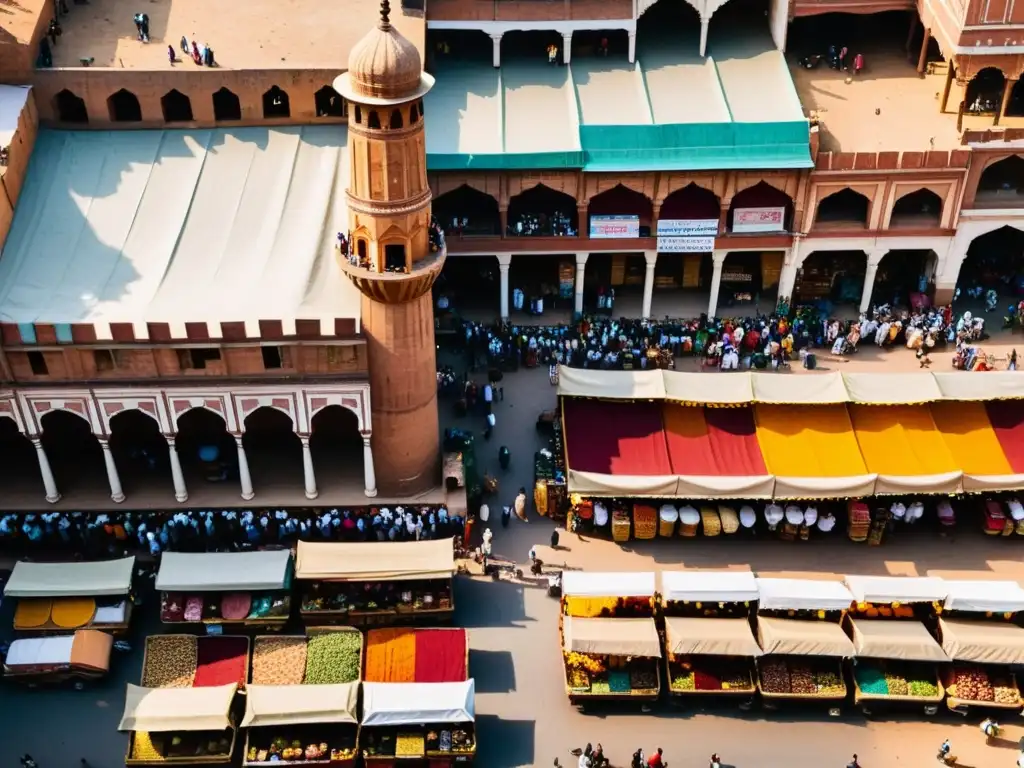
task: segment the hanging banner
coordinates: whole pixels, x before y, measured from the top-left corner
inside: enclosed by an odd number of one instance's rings
[[[715,237],[718,233],[719,223],[718,219],[693,220],[685,219],[680,220],[672,219],[662,219],[657,222],[657,233],[658,237]]]
[[[640,238],[640,220],[638,215],[596,215],[590,217],[590,238],[595,239]]]
[[[706,253],[714,250],[715,240],[714,236],[686,237],[669,237],[657,236],[657,249],[659,253]]]
[[[738,208],[733,213],[733,224],[731,232],[735,233],[780,232],[785,231],[785,207],[770,207],[768,208]]]

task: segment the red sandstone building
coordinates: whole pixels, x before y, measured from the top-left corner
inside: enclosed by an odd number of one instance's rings
[[[3,451],[11,456],[3,505],[25,509],[51,502],[77,509],[126,499],[132,506],[225,504],[238,494],[272,506],[312,497],[325,504],[350,504],[375,491],[399,497],[426,491],[437,481],[430,288],[438,274],[456,301],[484,317],[517,317],[515,294],[557,284],[562,318],[615,288],[615,314],[657,316],[769,309],[779,296],[830,301],[852,313],[920,281],[936,302],[949,301],[956,284],[1019,268],[1021,211],[1024,21],[1010,4],[740,0],[530,1],[436,0],[392,10],[388,30],[372,53],[357,46],[378,13],[373,0],[353,0],[340,15],[303,0],[286,19],[271,0],[254,0],[241,8],[194,0],[153,3],[151,43],[132,39],[132,6],[120,0],[72,5],[48,67],[37,67],[53,4],[29,0],[1,19],[0,143],[9,146],[0,201],[0,308]],[[166,60],[183,32],[216,49],[217,69]],[[865,56],[862,74],[804,65],[833,45]],[[231,481],[209,484],[197,450],[213,443],[231,460]],[[431,250],[427,230],[430,209],[447,231],[447,256]],[[339,231],[351,237],[356,266],[335,249]],[[420,55],[437,84],[428,89],[410,52]]]

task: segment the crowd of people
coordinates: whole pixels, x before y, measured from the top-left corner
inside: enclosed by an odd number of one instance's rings
[[[157,555],[164,551],[210,552],[239,551],[272,544],[288,545],[298,540],[355,542],[360,541],[402,541],[450,538],[464,534],[464,518],[450,514],[444,506],[396,506],[356,509],[321,509],[193,510],[177,512],[69,513],[6,514],[0,517],[0,548],[12,552],[74,552],[90,559],[136,551]]]

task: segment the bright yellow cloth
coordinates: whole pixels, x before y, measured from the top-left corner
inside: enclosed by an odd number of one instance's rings
[[[754,406],[758,442],[770,473],[782,477],[850,477],[868,474],[856,440],[845,405],[759,405]]]
[[[13,624],[15,629],[33,629],[41,627],[47,624],[50,618],[53,602],[48,598],[41,598],[37,599],[18,599]]]
[[[96,611],[96,601],[91,598],[61,598],[53,601],[51,616],[52,623],[58,627],[69,629],[82,627],[87,625],[91,622]]]
[[[984,403],[978,402],[937,402],[930,405],[932,417],[955,463],[964,473],[972,475],[1006,475],[1015,474],[1003,452],[997,436],[991,426]]]
[[[894,476],[926,476],[955,472],[959,469],[936,426],[927,405],[864,405],[850,404],[849,411],[857,441],[869,472]]]

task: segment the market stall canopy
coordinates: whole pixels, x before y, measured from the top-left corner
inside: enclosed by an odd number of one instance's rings
[[[962,485],[965,491],[994,491],[1024,489],[1024,472],[1016,471],[1009,460],[989,414],[989,406],[1017,406],[1016,402],[989,403],[979,402],[943,402],[931,402],[929,409],[938,430],[956,465],[963,472]]]
[[[13,671],[20,671],[25,669],[69,666],[75,668],[103,672],[109,671],[113,637],[106,633],[94,630],[79,630],[72,635],[18,639],[12,641],[3,665]]]
[[[757,580],[752,572],[748,571],[661,571],[661,595],[665,601],[710,602],[757,602],[759,595]]]
[[[670,371],[663,371],[665,398],[686,403],[717,405],[731,405],[748,404],[753,401],[753,390],[750,373],[742,373],[710,377],[702,373],[689,373]]]
[[[801,376],[779,376],[775,374],[751,374],[754,401],[761,404],[796,405],[820,405],[845,403],[849,401],[849,396],[845,387],[842,375],[837,372],[817,375]]]
[[[987,416],[1002,451],[1014,473],[1024,473],[1024,400],[1005,400],[1003,401],[989,401],[984,404]]]
[[[145,688],[128,683],[124,713],[118,729],[122,731],[161,732],[186,731],[221,731],[231,727],[230,710],[238,684],[193,688]]]
[[[938,577],[911,577],[846,575],[843,580],[857,603],[904,603],[941,602],[947,597],[947,584]]]
[[[759,617],[758,622],[758,637],[760,646],[765,654],[841,657],[850,657],[854,655],[854,646],[838,624],[824,621],[813,621]]]
[[[710,655],[748,657],[756,657],[761,655],[761,649],[753,635],[749,622],[745,619],[666,617],[666,650],[673,655]]]
[[[562,365],[559,369],[559,380],[557,394],[564,397],[577,397],[631,400],[660,400],[665,398],[665,387],[661,370],[639,371],[597,371],[588,369],[572,368]]]
[[[906,405],[927,403],[942,400],[943,395],[933,375],[929,373],[852,373],[842,375],[845,388],[851,402],[867,405]]]
[[[473,678],[463,682],[447,683],[363,683],[363,726],[392,726],[474,722],[475,717],[475,683]]]
[[[655,572],[611,572],[565,571],[562,576],[562,594],[566,597],[650,597],[655,594]]]
[[[57,563],[17,562],[4,590],[4,596],[15,598],[108,596],[127,595],[130,590],[135,561],[134,556],[114,560],[89,562]]]
[[[449,578],[455,570],[452,539],[401,542],[322,543],[298,542],[296,561],[296,579],[339,581],[394,581]]]
[[[565,616],[563,622],[564,651],[598,655],[622,656],[661,657],[661,644],[654,618],[584,618]]]
[[[943,650],[921,622],[914,621],[852,620],[854,652],[856,657],[866,658],[929,662],[945,662],[950,661]]]
[[[358,723],[357,711],[359,682],[342,684],[264,685],[249,685],[246,689],[246,709],[241,727],[277,726],[332,723]]]
[[[166,552],[162,554],[155,585],[157,590],[163,592],[194,592],[259,591],[284,589],[288,581],[291,559],[290,549],[245,552],[199,553]]]
[[[757,578],[757,582],[761,610],[807,610],[811,611],[824,610],[848,610],[854,601],[853,596],[843,583],[835,581],[775,578]]]
[[[955,661],[995,664],[1017,665],[1024,664],[1024,629],[1012,624],[992,621],[980,621],[956,620],[940,618],[939,625],[943,650],[949,658]]]
[[[1017,372],[1001,371],[991,371],[982,376],[965,376],[960,373],[931,373],[944,399],[955,401],[983,401],[1024,398],[1024,379]]]
[[[1007,581],[962,580],[946,580],[947,593],[944,605],[944,609],[969,612],[992,612],[997,613],[1024,611],[1024,591],[1017,582]]]

